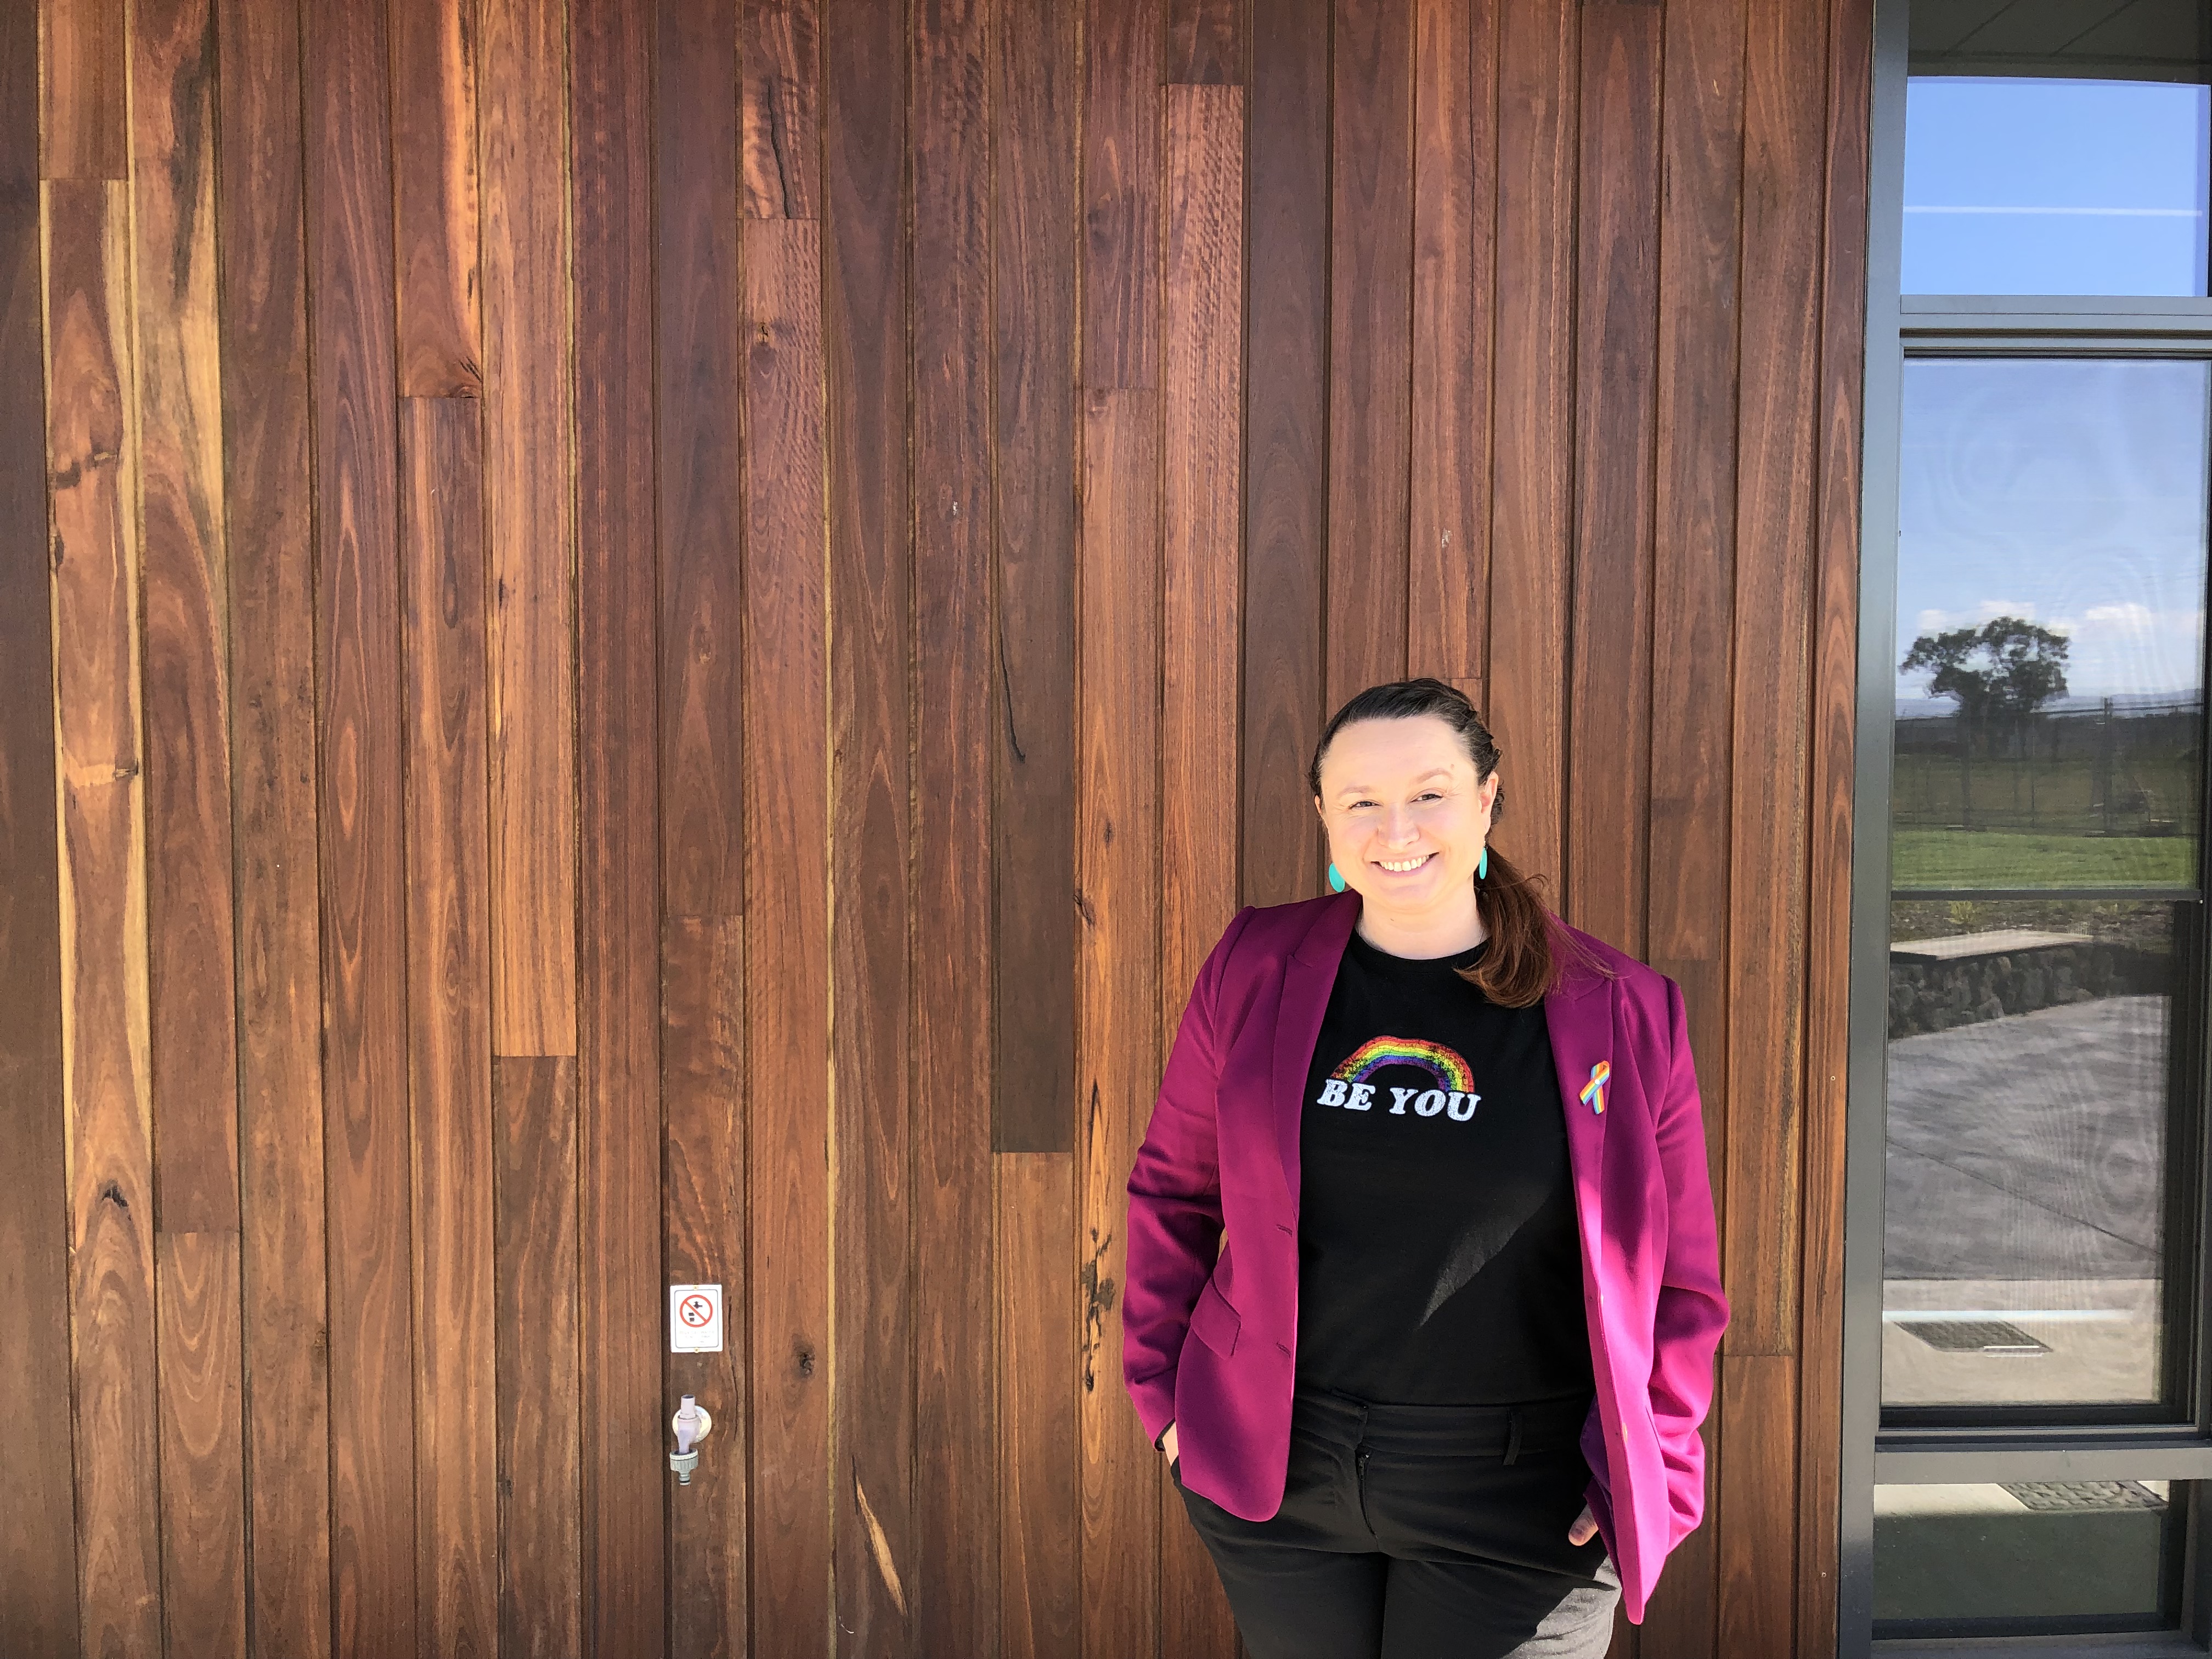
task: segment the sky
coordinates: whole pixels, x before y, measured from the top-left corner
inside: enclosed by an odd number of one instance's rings
[[[1914,359],[1905,366],[1901,430],[1897,659],[1901,661],[1914,637],[2010,614],[2067,635],[2069,697],[2189,692],[2201,685],[2208,503],[2208,404],[2212,403],[2212,363],[2186,361],[2045,359]],[[1925,678],[1899,676],[1899,701],[1924,707]]]
[[[1902,291],[1908,294],[2118,294],[2203,296],[2207,292],[2208,185],[2212,183],[2212,87],[2182,83],[2025,77],[1912,76],[1908,82]]]

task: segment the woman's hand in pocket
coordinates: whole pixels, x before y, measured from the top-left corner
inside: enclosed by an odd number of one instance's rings
[[[1178,1455],[1178,1441],[1176,1425],[1171,1423],[1164,1431],[1161,1448],[1168,1464],[1174,1465]]]
[[[1570,1528],[1568,1534],[1571,1544],[1583,1546],[1598,1533],[1598,1527],[1591,1510],[1586,1504]]]

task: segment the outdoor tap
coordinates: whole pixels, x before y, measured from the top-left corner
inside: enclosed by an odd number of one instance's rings
[[[683,1395],[680,1407],[672,1419],[672,1426],[676,1437],[677,1449],[670,1455],[670,1468],[678,1475],[679,1484],[689,1485],[700,1457],[696,1447],[712,1430],[711,1413],[696,1404],[695,1395]]]

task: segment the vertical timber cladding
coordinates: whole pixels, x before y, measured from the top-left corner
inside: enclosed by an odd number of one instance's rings
[[[1236,908],[1319,892],[1322,849],[1301,774],[1328,709],[1372,679],[1433,672],[1478,696],[1506,754],[1505,848],[1553,881],[1566,912],[1683,982],[1699,1058],[1735,1322],[1721,1358],[1709,1511],[1624,1654],[1824,1653],[1832,1630],[1840,1065],[1868,27],[1866,0],[40,0],[1,23],[0,355],[43,393],[0,421],[0,1401],[29,1431],[1,1447],[0,1649],[33,1652],[1132,1655],[1231,1656],[1226,1606],[1119,1386],[1123,1181],[1196,965]],[[726,1286],[726,1352],[666,1353],[665,1284]],[[687,1391],[717,1417],[691,1486],[671,1484],[665,1418]]]

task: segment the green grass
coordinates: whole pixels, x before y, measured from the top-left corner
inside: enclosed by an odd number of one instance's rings
[[[2190,836],[2106,838],[2038,834],[1900,829],[1893,835],[1893,887],[1972,888],[2191,886],[2197,880],[2197,841]]]

